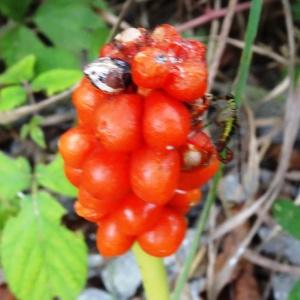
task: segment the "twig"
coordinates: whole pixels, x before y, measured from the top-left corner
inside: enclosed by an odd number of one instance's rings
[[[109,24],[114,26],[116,25],[118,21],[118,17],[111,13],[107,11],[102,10],[98,10],[98,12],[103,19]],[[130,27],[131,27],[130,24],[125,21],[121,21],[120,25],[118,26],[122,29],[126,29]]]
[[[107,42],[110,42],[115,35],[119,28],[120,24],[122,21],[127,12],[134,1],[135,0],[125,0],[127,1],[123,4],[122,9],[118,17],[118,19],[116,23],[114,25],[107,39]]]
[[[76,115],[74,111],[70,111],[72,112],[68,112],[61,114],[55,114],[50,116],[44,117],[43,118],[41,122],[41,125],[44,126],[50,126],[57,125],[57,124],[69,121],[74,120]]]
[[[216,263],[217,250],[214,241],[210,241],[208,244],[208,253],[207,274],[207,296],[208,300],[213,299],[213,293],[215,276],[214,272]],[[216,215],[214,207],[213,206],[212,211],[210,216],[209,225],[210,231],[214,229],[215,228],[216,220]]]
[[[300,269],[299,267],[295,267],[291,265],[279,263],[278,262],[263,256],[251,250],[246,250],[243,256],[245,258],[252,263],[275,272],[287,273],[294,276],[300,277]]]
[[[0,125],[5,125],[13,122],[16,121],[21,118],[26,116],[37,112],[48,107],[64,100],[69,97],[75,88],[77,86],[74,86],[74,87],[63,92],[59,94],[53,96],[34,104],[25,106],[22,107],[8,112],[4,112],[0,113]]]
[[[262,102],[267,102],[277,97],[287,90],[290,84],[290,80],[288,76],[287,76],[277,85],[262,99]]]
[[[205,13],[205,14],[198,17],[194,19],[180,25],[176,27],[179,32],[182,32],[195,27],[202,25],[211,21],[214,19],[224,17],[227,13],[227,8],[223,8],[225,9],[214,10],[210,10]],[[251,2],[247,2],[236,5],[234,12],[240,12],[249,9],[251,5]]]
[[[272,59],[281,64],[286,65],[288,64],[288,60],[284,57],[276,53],[271,49],[267,47],[257,46],[258,45],[253,45],[252,47],[252,51],[257,54],[268,57]],[[243,41],[231,38],[227,38],[227,40],[226,40],[230,45],[243,49],[245,45],[245,41],[244,43]]]
[[[29,103],[32,104],[34,104],[36,102],[35,99],[32,89],[28,81],[24,81],[26,82],[23,82],[23,86],[29,99]]]
[[[214,19],[212,22],[210,29],[209,38],[207,48],[207,58],[208,66],[210,66],[213,59],[213,54],[215,51],[216,44],[217,40],[217,34],[219,30],[220,22],[220,20],[218,19]],[[214,5],[214,9],[216,10],[220,9],[221,5],[220,0],[216,0]]]
[[[216,75],[225,47],[226,43],[226,39],[228,36],[230,30],[234,15],[234,11],[236,7],[237,1],[238,0],[230,0],[226,15],[223,23],[220,35],[218,41],[218,46],[216,51],[214,55],[214,59],[210,67],[210,69],[208,81],[208,91],[210,91]]]
[[[285,178],[288,180],[293,181],[297,181],[295,182],[299,181],[300,183],[300,171],[291,171],[287,173],[286,172]]]

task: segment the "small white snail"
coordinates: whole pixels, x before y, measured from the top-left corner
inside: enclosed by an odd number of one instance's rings
[[[113,94],[118,93],[122,91],[128,87],[131,82],[130,65],[126,62],[120,59],[107,57],[102,57],[104,58],[99,58],[87,65],[84,69],[84,74],[88,77],[92,84],[104,92]]]

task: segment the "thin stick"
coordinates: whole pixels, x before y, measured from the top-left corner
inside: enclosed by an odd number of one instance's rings
[[[4,112],[0,113],[0,125],[5,125],[13,122],[18,120],[19,119],[28,115],[33,114],[39,111],[48,107],[64,100],[70,96],[73,91],[76,87],[75,85],[74,87],[63,92],[59,94],[53,96],[34,104],[21,107],[17,109],[6,112]]]
[[[218,40],[218,46],[216,51],[214,54],[214,59],[210,67],[210,69],[208,81],[208,91],[210,91],[219,67],[220,62],[225,48],[226,42],[226,38],[228,37],[234,15],[234,11],[237,3],[237,0],[230,0],[228,8],[227,13],[222,26],[221,33]]]
[[[255,252],[250,250],[246,250],[243,256],[245,258],[252,263],[267,269],[277,272],[285,273],[299,277],[300,277],[300,268],[292,266],[293,265],[282,264],[278,262],[263,256]]]
[[[215,10],[211,10],[204,14],[194,19],[180,25],[175,28],[180,32],[182,32],[195,27],[202,25],[211,21],[214,19],[224,17],[227,13],[227,7],[223,9]],[[248,10],[251,6],[251,2],[246,2],[244,3],[238,4],[235,9],[235,12],[240,12],[246,10]]]
[[[121,23],[124,17],[132,4],[133,4],[134,0],[126,0],[118,17],[118,19],[116,23],[114,25],[108,37],[106,42],[109,43],[113,38],[118,30]]]

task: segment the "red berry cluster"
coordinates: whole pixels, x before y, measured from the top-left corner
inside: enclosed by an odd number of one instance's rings
[[[105,256],[119,255],[129,250],[135,240],[146,252],[154,256],[168,256],[177,250],[184,236],[186,229],[185,215],[191,206],[197,203],[201,197],[200,186],[204,184],[215,174],[219,167],[215,149],[209,137],[202,130],[193,130],[193,115],[190,107],[197,99],[202,97],[206,89],[207,72],[205,62],[205,48],[201,42],[181,38],[174,28],[163,24],[150,33],[143,29],[128,29],[117,36],[113,41],[102,48],[99,56],[122,60],[131,66],[132,83],[125,89],[117,93],[107,93],[93,85],[89,78],[84,78],[72,96],[73,102],[78,114],[79,124],[62,135],[59,142],[59,149],[65,163],[65,173],[69,180],[79,189],[78,200],[75,205],[76,212],[84,218],[99,225],[97,235],[97,246],[101,254]]]

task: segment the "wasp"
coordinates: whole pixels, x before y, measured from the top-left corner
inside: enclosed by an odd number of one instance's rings
[[[218,136],[215,145],[219,158],[223,163],[227,163],[232,160],[233,156],[233,152],[228,146],[229,143],[234,133],[238,123],[237,110],[238,109],[236,101],[233,95],[221,96],[217,97],[211,94],[206,94],[203,98],[193,104],[191,110],[193,123],[192,121],[192,125],[195,131],[200,130],[214,122],[219,129]],[[204,113],[205,113],[211,105],[216,109],[216,114],[208,124],[204,126],[202,118]]]

